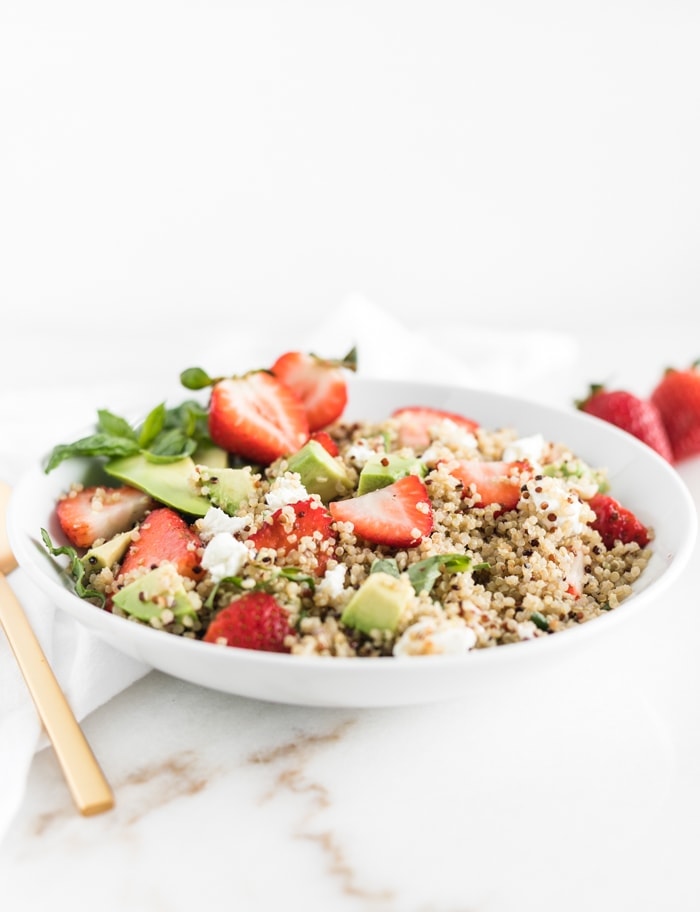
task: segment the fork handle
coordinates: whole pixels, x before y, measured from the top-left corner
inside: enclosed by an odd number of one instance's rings
[[[0,621],[20,668],[48,737],[52,744],[74,801],[80,813],[87,816],[110,810],[114,804],[114,796],[53,672],[21,606],[4,576],[0,571]]]

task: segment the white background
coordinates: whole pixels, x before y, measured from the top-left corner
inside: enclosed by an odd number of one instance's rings
[[[31,326],[35,341],[3,381],[42,382],[54,363],[68,361],[74,376],[118,376],[135,365],[178,372],[167,360],[167,340],[179,337],[229,339],[234,360],[237,330],[280,324],[310,326],[356,291],[410,323],[449,333],[450,322],[605,330],[611,316],[629,315],[630,328],[658,314],[667,322],[694,309],[700,288],[700,65],[700,7],[692,2],[307,2],[157,2],[49,2],[3,0],[0,4],[0,295],[7,332]],[[74,323],[76,351],[56,350],[53,329]]]

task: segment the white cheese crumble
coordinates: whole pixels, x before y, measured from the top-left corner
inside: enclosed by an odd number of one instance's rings
[[[211,507],[204,516],[197,520],[195,524],[197,530],[203,542],[208,542],[216,535],[220,533],[227,533],[230,535],[236,535],[250,522],[250,517],[232,517],[218,507]]]
[[[327,570],[317,586],[317,591],[321,591],[325,595],[330,598],[337,598],[343,593],[345,577],[347,570],[347,566],[343,564],[339,564],[331,569]]]
[[[545,449],[545,440],[542,434],[535,434],[530,436],[517,439],[513,441],[504,449],[503,456],[503,461],[516,461],[527,460],[535,469],[539,468]]]
[[[399,657],[425,655],[454,655],[466,653],[476,644],[477,638],[475,632],[465,625],[446,622],[430,618],[426,618],[413,624],[407,628],[397,641],[393,649],[393,655]]]
[[[576,535],[583,531],[586,524],[585,520],[589,509],[570,489],[561,479],[546,476],[526,482],[526,487],[532,501],[536,506],[540,521],[547,528],[559,527],[567,535]]]
[[[535,638],[537,630],[537,628],[534,622],[528,620],[517,624],[517,631],[518,635],[521,640],[527,640]]]
[[[362,442],[351,445],[348,449],[345,458],[359,468],[363,468],[369,459],[376,455],[376,451],[370,448],[367,444]]]
[[[467,450],[471,451],[476,449],[478,445],[477,440],[474,434],[450,419],[443,419],[430,428],[430,433],[438,442],[455,450]]]
[[[226,577],[235,576],[239,574],[250,553],[246,545],[240,542],[227,532],[218,532],[211,539],[204,550],[201,563],[202,567],[209,572],[211,578],[216,584]]]
[[[265,500],[267,504],[272,510],[276,510],[288,505],[309,499],[310,495],[300,480],[298,473],[290,473],[288,472],[274,480],[268,492],[265,496]]]

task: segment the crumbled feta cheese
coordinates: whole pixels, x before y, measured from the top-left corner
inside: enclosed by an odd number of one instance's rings
[[[368,460],[376,454],[374,450],[370,448],[365,442],[359,442],[349,447],[346,454],[346,459],[359,468],[364,467]]]
[[[275,479],[265,497],[266,502],[271,509],[276,510],[284,506],[309,499],[310,495],[300,480],[300,476],[296,473],[287,473]]]
[[[396,657],[439,654],[450,655],[466,653],[475,645],[477,638],[475,632],[464,624],[452,623],[429,618],[425,618],[409,626],[397,641],[393,649],[393,653]]]
[[[318,584],[317,589],[330,598],[336,598],[341,595],[344,589],[344,581],[347,570],[347,566],[343,564],[339,564],[332,569],[327,570]]]
[[[527,482],[526,487],[530,497],[537,508],[540,520],[544,526],[550,528],[559,527],[566,535],[575,535],[580,533],[586,525],[584,517],[589,508],[570,489],[560,478],[544,476]]]
[[[533,639],[536,635],[537,628],[534,622],[528,620],[517,624],[517,633],[521,640],[526,640]]]
[[[513,441],[504,449],[503,456],[503,461],[516,461],[527,460],[535,468],[539,467],[544,453],[545,445],[545,438],[540,434],[535,434],[530,436],[517,439]]]
[[[212,506],[203,517],[197,520],[195,524],[197,530],[203,542],[209,542],[216,534],[223,533],[227,533],[230,535],[235,535],[243,529],[249,521],[249,518],[233,517],[229,515],[219,508]]]
[[[226,577],[236,576],[240,572],[250,553],[246,545],[236,539],[230,534],[226,532],[218,532],[211,538],[204,551],[201,563],[202,567],[209,572],[211,579],[215,582],[219,582]]]
[[[450,419],[443,419],[431,428],[431,434],[435,437],[437,441],[455,450],[475,450],[478,445],[477,440],[474,434]]]
[[[580,478],[570,478],[568,483],[571,490],[579,495],[584,500],[590,499],[599,491],[599,482],[594,478],[589,476]]]

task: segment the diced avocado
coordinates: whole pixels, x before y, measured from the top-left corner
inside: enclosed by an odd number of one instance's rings
[[[197,491],[195,465],[191,457],[184,457],[172,462],[160,463],[151,461],[141,454],[113,459],[105,465],[105,471],[110,475],[149,494],[160,502],[181,512],[195,516],[204,516],[211,505],[210,501]]]
[[[97,547],[90,548],[81,559],[84,566],[89,573],[96,572],[102,569],[111,567],[122,559],[131,542],[132,536],[131,531],[125,531],[116,535]]]
[[[202,465],[214,468],[224,468],[228,466],[228,454],[226,450],[212,443],[200,444],[192,455],[193,462],[197,465]]]
[[[196,469],[199,477],[199,490],[212,504],[230,515],[234,515],[244,501],[248,500],[253,496],[255,489],[255,482],[250,468],[224,468],[218,469],[203,465],[199,465]]]
[[[425,463],[415,457],[407,457],[396,454],[378,454],[369,458],[361,470],[359,480],[357,493],[361,495],[386,486],[409,474],[425,475],[427,470]]]
[[[348,602],[341,616],[342,623],[368,634],[373,630],[382,630],[395,631],[402,614],[414,596],[413,589],[409,581],[380,571],[370,575]]]
[[[179,621],[186,615],[196,616],[196,612],[184,587],[183,580],[172,564],[164,563],[125,586],[114,595],[113,603],[126,613],[146,622],[161,615],[168,608]]]
[[[301,483],[309,493],[318,495],[324,503],[345,495],[352,489],[353,483],[344,465],[337,459],[329,454],[327,450],[316,440],[309,440],[305,445],[288,459],[288,470],[299,474]]]

